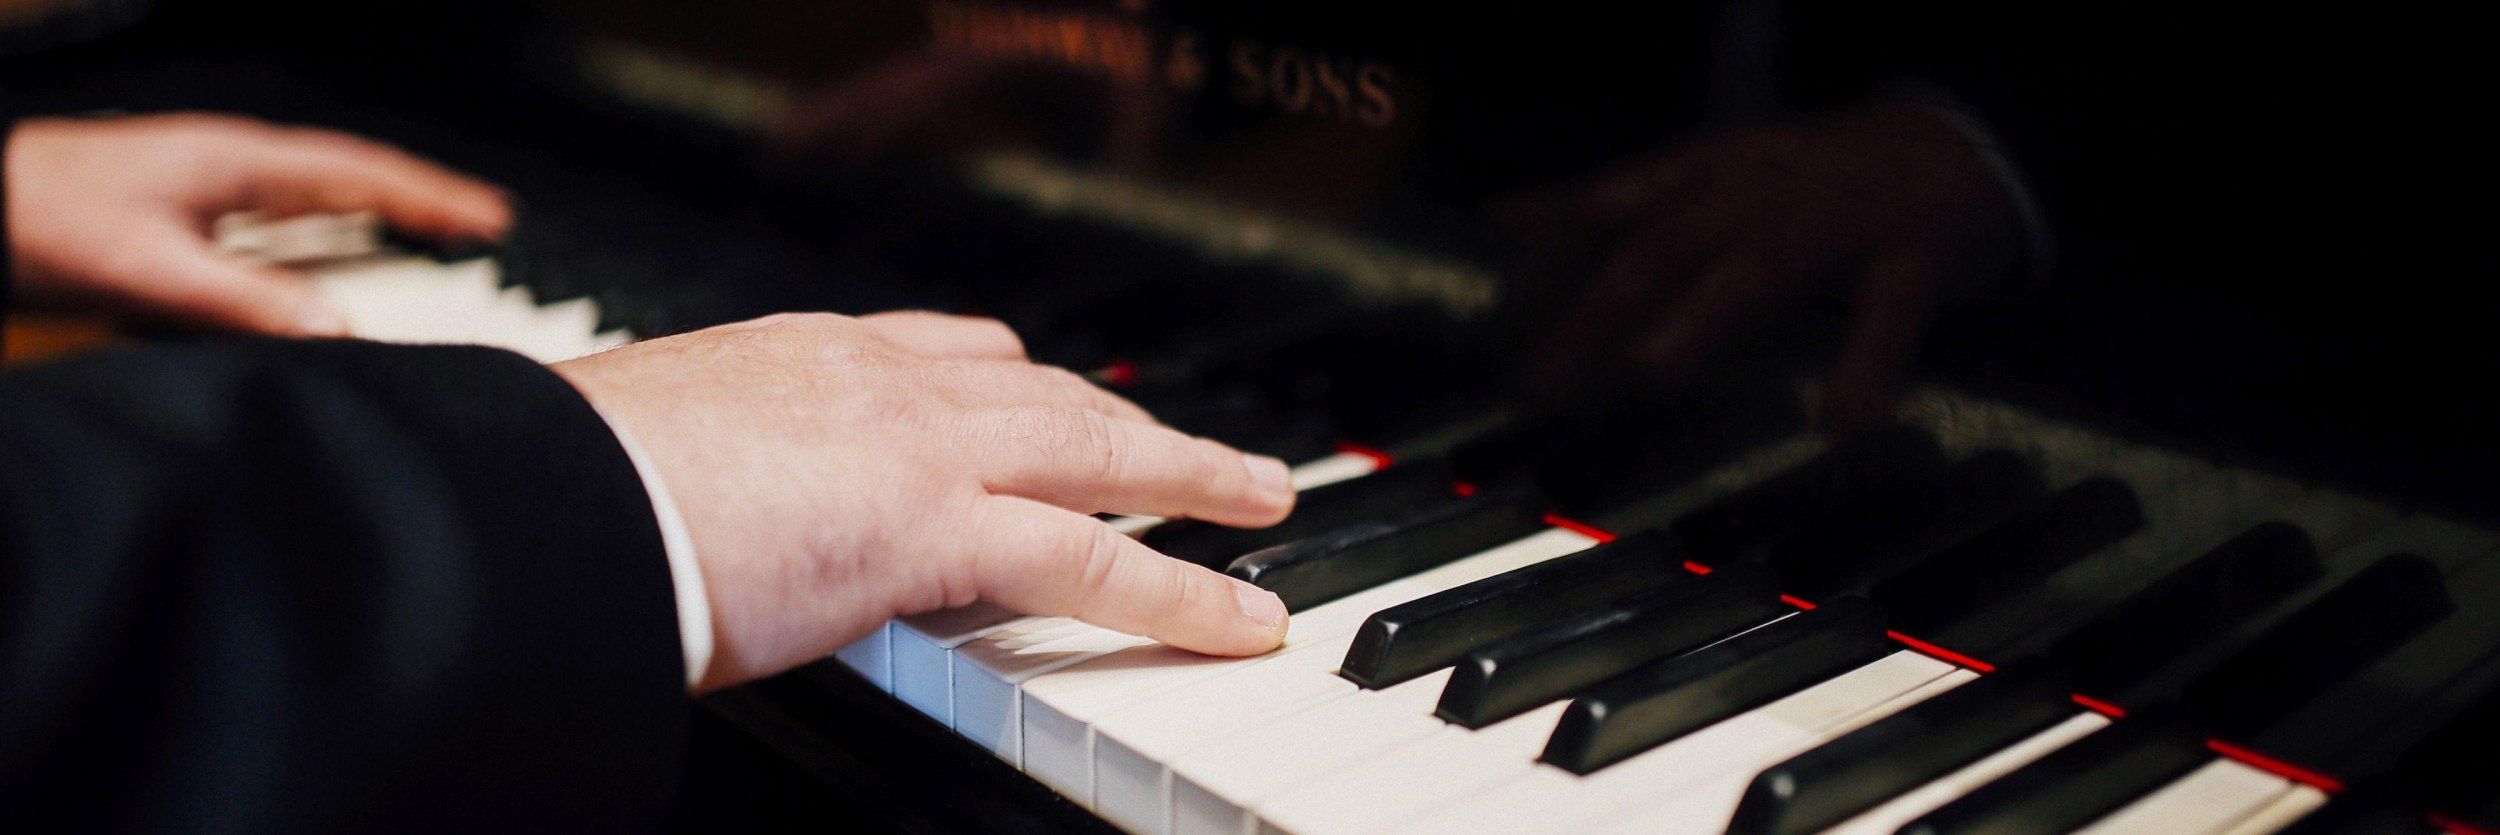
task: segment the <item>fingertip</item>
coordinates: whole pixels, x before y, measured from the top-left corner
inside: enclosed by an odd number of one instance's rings
[[[489,241],[500,242],[508,235],[513,223],[514,215],[509,194],[500,190],[491,189],[471,213],[472,226],[470,232]]]
[[[1289,468],[1279,459],[1267,456],[1243,452],[1242,459],[1252,482],[1267,498],[1281,501],[1289,504],[1293,496]]]
[[[344,315],[326,305],[315,302],[307,302],[298,311],[293,322],[295,335],[312,338],[344,338],[351,335],[350,324]]]
[[[1243,620],[1250,620],[1250,625],[1276,640],[1262,650],[1275,650],[1275,643],[1285,640],[1285,599],[1262,587],[1233,579],[1233,596],[1243,607]]]
[[[1206,619],[1196,628],[1166,638],[1166,642],[1176,647],[1208,655],[1231,657],[1257,656],[1282,647],[1288,631],[1289,617],[1285,605],[1276,594],[1248,582],[1226,577],[1222,580],[1233,588],[1234,611],[1205,611]]]
[[[1247,487],[1237,511],[1209,519],[1220,523],[1248,527],[1263,527],[1275,524],[1289,516],[1296,503],[1297,495],[1291,484],[1290,470],[1282,461],[1272,457],[1250,453],[1238,453]]]

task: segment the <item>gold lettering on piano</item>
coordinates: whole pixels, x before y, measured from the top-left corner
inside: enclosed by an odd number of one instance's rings
[[[1235,102],[1295,117],[1334,120],[1378,128],[1391,126],[1403,111],[1400,74],[1384,62],[1246,38],[1211,44],[1198,32],[1183,28],[1164,29],[1148,22],[1098,12],[1033,8],[940,0],[926,6],[934,46],[997,60],[1039,62],[1135,84],[1159,80],[1181,95],[1197,95],[1208,85],[1210,65],[1222,61],[1225,87]]]
[[[932,36],[938,46],[998,59],[1038,61],[1131,82],[1147,80],[1154,66],[1157,40],[1140,22],[1102,14],[934,1],[927,7]]]
[[[1232,80],[1229,86],[1235,100],[1246,105],[1269,105],[1284,113],[1346,120],[1373,127],[1385,127],[1395,121],[1398,111],[1394,72],[1384,64],[1306,50],[1289,44],[1268,45],[1245,38],[1231,44],[1229,58]]]

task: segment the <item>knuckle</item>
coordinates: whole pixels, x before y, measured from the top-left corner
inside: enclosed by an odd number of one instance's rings
[[[1062,367],[1036,365],[1031,367],[1037,371],[1047,386],[1073,396],[1077,402],[1085,402],[1102,393],[1098,388],[1078,374]]]
[[[1026,355],[1026,348],[1020,336],[1008,325],[1000,320],[985,318],[973,318],[968,321],[991,332],[1004,351],[1020,357]]]
[[[1241,454],[1220,443],[1202,438],[1192,438],[1188,444],[1187,465],[1191,481],[1200,484],[1216,484],[1233,475],[1247,475],[1241,472]]]
[[[1048,465],[1080,477],[1097,480],[1112,480],[1120,476],[1124,463],[1117,454],[1109,421],[1100,415],[1080,410],[1039,406],[1018,406],[1002,409],[997,417],[999,432],[1008,444],[1037,450]]]
[[[1083,532],[1073,534],[1059,554],[1063,562],[1058,568],[1062,576],[1071,578],[1072,586],[1087,609],[1093,609],[1113,591],[1121,552],[1117,534],[1105,526],[1092,525],[1077,529]]]

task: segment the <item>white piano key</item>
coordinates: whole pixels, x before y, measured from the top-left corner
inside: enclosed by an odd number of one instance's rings
[[[1130,537],[1140,536],[1146,531],[1166,521],[1166,517],[1154,516],[1116,516],[1104,520],[1105,524],[1117,532]]]
[[[382,224],[377,213],[370,211],[342,213],[314,213],[275,220],[256,212],[235,212],[218,217],[211,228],[216,247],[223,253],[266,263],[277,264],[368,256],[381,251]]]
[[[1868,721],[1974,678],[1975,674],[1906,649],[1585,776],[1540,764],[1523,769],[1497,786],[1485,786],[1480,796],[1449,807],[1401,832],[1493,832],[1553,828],[1586,830],[1615,824],[1630,814],[1642,820],[1666,821],[1677,815],[1652,816],[1630,810],[1671,802],[1710,807],[1723,798],[1729,812],[1748,781],[1762,769],[1845,732],[1854,717]],[[1727,817],[1722,813],[1715,824],[1723,828]]]
[[[1144,638],[1072,622],[1073,626],[1062,633],[1056,618],[1003,630],[1004,644],[992,638],[965,645],[953,657],[956,684],[954,728],[969,739],[1041,779],[1027,755],[1024,730],[1025,709],[1020,691],[1029,679],[1136,647],[1160,649],[1208,664],[1237,659],[1221,659],[1173,650]],[[1052,639],[1017,648],[1010,645],[1035,634],[1061,633]],[[1083,802],[1090,796],[1061,789],[1062,793]]]
[[[1261,804],[1256,810],[1263,827],[1304,835],[1349,835],[1381,831],[1417,819],[1532,768],[1567,703],[1557,701],[1476,731],[1454,725]]]
[[[896,696],[949,726],[954,726],[954,706],[960,687],[975,688],[969,697],[981,703],[1012,702],[1015,686],[1029,677],[1121,649],[1152,643],[1146,639],[1105,629],[1068,618],[1028,618],[959,645],[954,653],[927,650],[924,638],[907,629],[895,629]],[[905,659],[935,659],[934,665],[906,664]]]
[[[532,324],[519,335],[516,343],[507,346],[542,363],[560,362],[587,354],[595,350],[598,313],[597,305],[588,298],[575,298],[536,306],[532,309]]]
[[[890,648],[890,624],[880,626],[867,636],[837,651],[836,658],[846,666],[858,673],[881,690],[890,693],[893,689],[893,681]]]
[[[1353,640],[1350,634],[1291,650],[1274,659],[1164,693],[1112,714],[1096,724],[1095,793],[1097,812],[1130,832],[1153,833],[1166,831],[1172,775],[1166,764],[1221,737],[1357,691],[1361,688],[1334,674]]]
[[[2073,717],[1841,823],[1827,831],[1826,835],[1889,835],[1915,819],[2110,724],[2111,720],[2097,713],[2080,712]]]
[[[1976,678],[1978,674],[1967,670],[1956,670],[1905,693],[1800,736],[1779,741],[1775,746],[1760,738],[1751,741],[1762,746],[1757,753],[1741,755],[1712,770],[1702,782],[1688,786],[1664,803],[1643,802],[1629,806],[1615,816],[1607,831],[1618,834],[1663,832],[1713,835],[1724,832],[1746,790],[1760,771]]]
[[[2237,822],[2221,830],[2219,835],[2270,835],[2288,827],[2325,804],[2330,797],[2324,792],[2312,786],[2295,784],[2289,792]]]
[[[311,277],[314,296],[346,318],[351,333],[363,338],[402,343],[439,344],[466,341],[467,328],[462,324],[493,306],[497,288],[493,265],[485,259],[444,266],[422,258],[404,257],[355,262],[321,270]]]
[[[1016,626],[1048,621],[1040,628],[1060,630],[1054,637],[1064,637],[1070,629],[1089,628],[1070,619],[1033,618],[989,603],[975,603],[968,606],[904,617],[890,622],[890,651],[896,696],[942,722],[951,722],[953,694],[952,677],[953,669],[952,650],[966,642],[997,634]]]
[[[1066,668],[1024,683],[1021,712],[1025,724],[1043,726],[1033,745],[1022,745],[1021,760],[1033,776],[1075,798],[1093,797],[1094,722],[1166,690],[1286,655],[1301,647],[1352,634],[1371,613],[1417,597],[1590,547],[1597,540],[1574,531],[1550,529],[1424,572],[1377,586],[1294,615],[1289,622],[1283,652],[1251,659],[1214,659],[1159,645]],[[1064,742],[1074,749],[1048,748]]]
[[[2076,835],[2157,835],[2170,832],[2185,835],[2221,832],[2293,793],[2294,782],[2228,759],[2218,759],[2077,831]]]
[[[1253,830],[1257,819],[1250,809],[1296,787],[1327,776],[1449,727],[1432,713],[1452,673],[1446,669],[1377,691],[1360,691],[1278,720],[1251,733],[1233,735],[1185,756],[1170,765],[1175,775],[1173,828],[1184,835],[1225,835]]]
[[[541,348],[533,344],[536,336],[534,329],[537,323],[535,300],[524,287],[506,287],[497,289],[486,305],[459,322],[445,324],[454,326],[449,334],[454,342],[501,347],[528,355]],[[493,275],[491,267],[486,272]]]

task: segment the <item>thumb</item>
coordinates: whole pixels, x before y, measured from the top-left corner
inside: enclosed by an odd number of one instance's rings
[[[1114,630],[1156,639],[1183,649],[1224,656],[1257,655],[1277,648],[1285,636],[1287,615],[1282,602],[1270,592],[1201,567],[1162,555],[1092,518],[1036,501],[995,495],[984,502],[966,542],[980,551],[969,555],[981,598],[1020,612],[1071,617]]]

